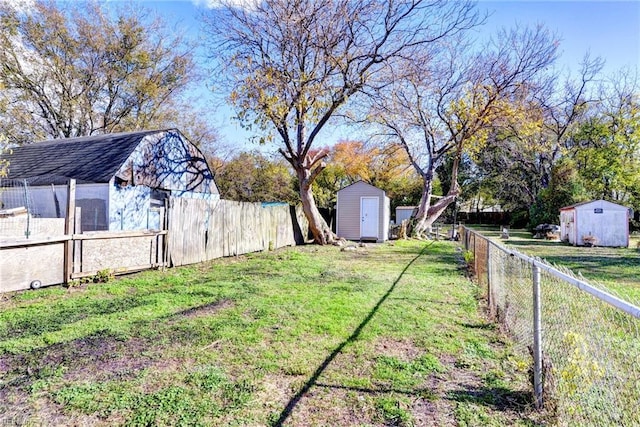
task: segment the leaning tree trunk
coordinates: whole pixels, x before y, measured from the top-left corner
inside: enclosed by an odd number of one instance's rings
[[[424,233],[428,231],[428,228],[425,224],[431,204],[431,200],[433,183],[433,172],[428,172],[423,175],[423,188],[420,201],[414,222],[410,233],[413,237],[420,238],[424,237]]]
[[[308,221],[310,230],[314,238],[314,242],[321,245],[330,244],[336,242],[336,236],[321,215],[318,209],[314,199],[311,187],[311,183],[308,176],[309,174],[307,170],[297,171],[300,188],[300,196],[304,214]]]
[[[462,147],[459,143],[452,167],[450,188],[447,194],[431,205],[430,200],[432,192],[433,170],[430,170],[424,177],[424,188],[420,206],[416,218],[414,228],[412,234],[416,237],[420,238],[425,236],[431,229],[432,225],[442,214],[449,205],[455,201],[461,190],[457,180],[460,159],[462,151]]]

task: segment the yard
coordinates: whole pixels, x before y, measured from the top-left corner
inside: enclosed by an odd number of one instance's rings
[[[510,230],[508,240],[501,240],[498,226],[469,226],[483,235],[501,244],[515,249],[525,254],[541,258],[553,264],[563,266],[571,270],[575,273],[583,275],[586,280],[602,284],[636,305],[640,304],[640,275],[638,274],[640,266],[640,238],[633,235],[628,248],[597,247],[588,247],[574,246],[564,243],[532,238],[532,233],[526,230]]]
[[[515,355],[509,342],[483,317],[476,288],[463,274],[456,246],[448,242],[403,241],[341,252],[337,247],[306,246],[225,259],[190,267],[142,273],[106,283],[51,288],[1,296],[0,306],[0,424],[89,425],[345,425],[452,425],[471,426],[536,425],[542,416],[533,411],[527,371],[530,363]]]

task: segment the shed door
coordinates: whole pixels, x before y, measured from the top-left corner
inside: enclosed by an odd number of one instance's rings
[[[379,197],[361,197],[361,205],[360,212],[361,216],[360,237],[363,238],[378,238],[379,216]]]

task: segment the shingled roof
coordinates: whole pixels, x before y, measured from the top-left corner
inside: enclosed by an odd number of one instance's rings
[[[45,141],[13,148],[11,153],[1,156],[9,161],[9,179],[27,179],[32,185],[47,184],[62,184],[67,182],[69,178],[74,178],[79,183],[106,183],[113,177],[121,166],[129,157],[145,136],[165,131],[153,130],[123,133],[97,135],[82,137]]]

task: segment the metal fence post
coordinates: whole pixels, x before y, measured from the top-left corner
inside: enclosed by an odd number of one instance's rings
[[[478,275],[479,271],[478,270],[478,265],[477,246],[477,241],[478,235],[474,233],[473,237],[474,237],[473,241],[473,245],[474,265],[474,274]],[[479,275],[478,278],[479,280]]]
[[[29,194],[27,181],[25,178],[23,181],[24,196],[25,202],[25,206],[27,210],[26,221],[26,229],[24,234],[27,239],[29,238],[31,233],[30,226],[30,218],[32,215],[32,208],[30,202],[30,196]]]
[[[540,280],[541,278],[540,269],[534,260],[532,264],[533,284],[533,319],[534,323],[533,328],[533,347],[534,369],[534,391],[535,405],[537,409],[541,409],[543,405],[542,353],[541,320],[541,301]]]
[[[494,299],[492,293],[492,287],[491,266],[492,268],[491,261],[491,244],[487,239],[487,249],[486,253],[487,257],[486,265],[487,273],[487,300],[491,317],[495,319],[494,306]]]
[[[75,232],[76,216],[76,179],[70,179],[67,185],[67,198],[65,222],[65,235],[70,237],[70,240],[66,241],[64,245],[65,250],[64,261],[64,284],[68,283],[71,281],[74,269],[74,256],[73,252],[74,248],[74,243],[73,236]]]

